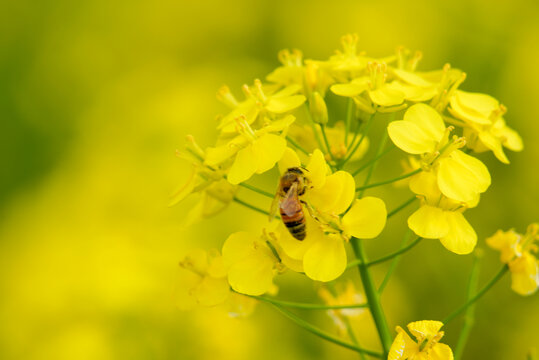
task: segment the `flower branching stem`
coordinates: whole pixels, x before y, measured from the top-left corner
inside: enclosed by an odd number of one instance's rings
[[[471,304],[466,310],[465,318],[463,327],[461,331],[455,348],[454,357],[455,360],[460,360],[462,356],[463,351],[475,321],[475,304]],[[473,296],[473,294],[477,291],[480,263],[481,257],[475,252],[472,268],[470,275],[467,292],[467,300],[470,300]]]
[[[343,317],[344,324],[345,324],[348,335],[353,344],[359,347],[359,342],[354,332],[350,321],[348,317]],[[359,351],[359,356],[361,360],[367,360],[364,353],[360,352]]]
[[[321,130],[323,138],[327,148],[329,154],[334,163],[337,163],[336,159],[332,151],[331,150],[325,129],[325,125],[322,124],[321,126]]]
[[[312,115],[308,106],[305,102],[304,107],[304,108],[307,114],[307,117],[312,128],[313,133],[318,144],[319,149],[325,149],[324,145],[323,145],[315,123],[312,117]],[[329,153],[329,149],[327,149],[328,151]]]
[[[375,351],[362,348],[353,344],[351,344],[336,337],[318,328],[281,306],[276,304],[272,304],[273,308],[274,307],[286,317],[291,320],[299,326],[312,333],[326,340],[334,343],[343,347],[378,358],[382,358],[383,354]]]
[[[396,214],[411,204],[416,200],[417,200],[417,196],[413,195],[415,196],[413,196],[402,204],[400,205],[396,208],[388,213],[387,216],[388,219]]]
[[[419,243],[423,238],[419,237],[413,241],[409,244],[394,252],[372,261],[365,262],[361,259],[357,259],[352,261],[348,263],[347,268],[354,267],[360,265],[364,265],[368,267],[387,261],[392,259],[396,257],[409,250]]]
[[[447,325],[448,323],[459,315],[469,307],[473,304],[487,292],[489,291],[491,287],[497,283],[504,275],[509,269],[507,265],[504,265],[494,277],[474,296],[470,298],[467,302],[447,316],[442,322]]]
[[[393,149],[396,147],[391,145],[389,147],[380,154],[376,156],[363,165],[353,172],[351,173],[354,177],[370,166],[375,162],[379,160],[379,159],[387,154]]]
[[[348,152],[347,156],[340,162],[338,168],[342,168],[350,159],[358,149],[362,143],[370,129],[373,123],[374,118],[374,114],[371,114],[369,118],[366,123],[365,128],[358,142],[354,145],[353,146],[352,150]],[[354,143],[352,142],[351,146]]]
[[[306,150],[294,140],[289,136],[286,136],[287,141],[291,143],[293,146],[306,155],[309,155],[309,152]]]
[[[275,195],[258,188],[254,186],[250,185],[246,183],[241,183],[237,184],[245,188],[258,193],[265,196],[270,198],[274,198]]]
[[[349,98],[348,101],[346,118],[345,125],[345,132],[344,143],[347,148],[348,145],[348,135],[352,119],[354,116],[354,102],[353,98]]]
[[[377,329],[384,353],[383,357],[386,358],[392,343],[392,338],[380,300],[380,296],[377,290],[372,277],[366,264],[368,263],[366,254],[361,239],[353,238],[352,237],[351,242],[355,254],[362,262],[358,264],[358,268],[367,300],[369,304],[369,308]]]
[[[356,188],[356,192],[359,191],[359,198],[363,197],[364,192],[367,188],[376,186],[380,186],[378,185],[373,184],[373,186],[369,186],[369,182],[373,174],[375,169],[378,162],[375,161],[370,165],[369,170],[365,179],[364,183],[362,187]],[[383,151],[388,139],[388,135],[387,131],[384,131],[376,154],[377,158]]]
[[[233,200],[239,204],[240,204],[248,208],[260,213],[267,215],[269,215],[269,212],[265,210],[259,208],[244,201],[236,197],[234,197]]]
[[[419,172],[424,171],[420,168],[402,175],[395,178],[379,182],[361,186],[361,187],[356,188],[356,191],[363,191],[363,190],[388,184],[396,182],[407,178],[419,173]],[[370,168],[372,169],[374,166]]]
[[[401,254],[400,254],[396,256],[395,256],[392,261],[381,284],[380,284],[378,288],[378,292],[381,294],[385,288],[398,264]],[[405,234],[402,240],[400,245],[400,249],[403,249],[411,234],[411,231],[408,229]]]
[[[269,303],[273,304],[287,307],[291,308],[295,308],[309,310],[322,310],[341,309],[364,308],[368,307],[368,303],[357,304],[341,305],[337,305],[317,304],[296,302],[286,301],[270,298],[271,297],[262,296],[248,295],[251,297],[258,300]]]

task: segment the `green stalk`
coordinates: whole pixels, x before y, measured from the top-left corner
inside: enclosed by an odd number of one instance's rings
[[[260,213],[267,215],[269,215],[269,212],[266,211],[255,206],[245,202],[236,197],[234,197],[233,200],[238,203],[248,208]]]
[[[498,282],[509,269],[507,265],[504,265],[494,277],[474,296],[470,299],[464,304],[449,315],[442,321],[445,325],[455,318],[461,313],[467,309],[468,307],[474,303],[486,293],[492,286]]]
[[[358,264],[358,268],[371,313],[377,329],[384,352],[383,358],[386,358],[392,343],[392,337],[380,301],[380,297],[368,268],[367,263],[367,257],[361,239],[353,238],[350,240],[355,254],[363,263]]]
[[[321,140],[317,130],[316,125],[313,119],[309,108],[306,102],[304,105],[305,111],[306,109],[307,116],[311,125],[313,132],[314,135],[320,149],[324,149],[324,147]]]
[[[455,349],[454,356],[455,360],[460,360],[462,356],[463,352],[465,346],[475,321],[475,304],[468,306],[466,311],[463,328],[460,333]],[[467,294],[467,300],[470,300],[473,296],[473,295],[477,290],[479,274],[480,257],[476,252],[474,259],[468,285]]]
[[[341,168],[347,163],[357,150],[363,141],[370,129],[373,123],[374,118],[374,114],[371,114],[368,120],[362,135],[359,141],[355,144],[353,149],[347,155],[344,160],[341,161],[339,165],[340,167]]]
[[[415,194],[413,197],[409,199],[387,214],[387,217],[388,219],[399,212],[403,209],[405,208],[416,200],[417,200],[417,196]]]
[[[369,187],[374,187],[368,185],[369,181],[372,176],[377,164],[377,162],[375,162],[370,165],[369,171],[365,179],[364,183],[362,187],[356,189],[356,191],[360,190],[359,197],[359,198],[363,197],[364,191]],[[384,130],[383,136],[380,142],[377,152],[376,156],[378,156],[382,153],[388,138],[388,132]],[[374,185],[377,186],[379,185]]]
[[[348,135],[351,122],[353,116],[354,108],[354,102],[353,98],[349,98],[348,102],[346,119],[345,126],[345,136],[344,143],[347,148],[348,146]]]
[[[257,188],[257,187],[250,185],[246,183],[239,183],[238,185],[250,190],[258,193],[265,196],[270,198],[274,198],[276,194],[272,194],[263,190]]]
[[[336,163],[337,162],[334,155],[331,151],[331,150],[328,139],[326,133],[325,129],[325,125],[322,124],[321,126],[321,130],[323,137],[325,143],[329,154],[334,163]]]
[[[373,163],[377,161],[382,157],[389,153],[391,150],[395,148],[394,146],[390,146],[379,155],[375,156],[374,158],[370,160],[359,168],[353,172],[351,173],[354,177],[367,168]]]
[[[348,317],[347,316],[343,316],[343,321],[346,327],[347,332],[350,339],[354,345],[359,346],[359,342],[356,337],[351,325],[351,323]],[[364,353],[360,352],[359,356],[361,360],[367,360]]]
[[[249,295],[251,297],[258,300],[273,304],[287,307],[303,309],[310,310],[323,310],[340,309],[363,308],[368,307],[368,304],[361,304],[339,305],[313,304],[287,301],[279,300],[263,296],[259,296]]]
[[[409,244],[394,252],[377,259],[369,262],[365,262],[360,259],[355,260],[348,263],[347,268],[350,268],[359,265],[364,265],[368,267],[390,260],[396,257],[409,250],[419,243],[423,238],[419,237]]]
[[[287,141],[289,142],[296,148],[306,155],[309,155],[309,152],[306,150],[294,140],[289,136],[286,136]]]
[[[293,313],[280,306],[281,305],[271,304],[286,317],[291,320],[299,326],[321,338],[334,343],[341,346],[355,351],[360,353],[364,353],[373,357],[382,358],[382,354],[371,350],[365,349],[355,345],[346,342],[316,327]]]
[[[377,183],[367,184],[356,188],[356,191],[363,191],[363,190],[388,184],[396,182],[400,180],[405,179],[419,173],[419,172],[424,171],[420,168],[410,172],[402,175],[395,178],[383,181]],[[375,166],[371,166],[371,171],[374,167]]]
[[[381,294],[387,285],[392,274],[396,268],[398,264],[400,257],[400,255],[399,255],[395,257],[391,263],[389,268],[382,282],[378,288],[378,292]],[[411,234],[411,231],[408,229],[405,234],[402,240],[400,245],[400,249],[403,249]]]

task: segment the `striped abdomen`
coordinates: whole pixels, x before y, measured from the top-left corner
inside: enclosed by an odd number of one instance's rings
[[[285,225],[290,233],[293,237],[299,240],[305,239],[306,235],[306,222],[301,204],[298,198],[294,197],[296,201],[286,201],[281,204],[280,208],[280,212],[282,220]]]

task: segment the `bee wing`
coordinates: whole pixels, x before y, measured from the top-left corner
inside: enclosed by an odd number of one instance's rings
[[[295,215],[298,210],[298,206],[301,206],[299,202],[297,189],[298,185],[295,181],[290,188],[281,202],[280,207],[284,212],[287,216],[291,216]]]

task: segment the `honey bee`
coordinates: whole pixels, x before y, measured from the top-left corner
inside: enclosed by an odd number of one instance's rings
[[[296,239],[302,241],[306,236],[306,221],[301,199],[298,197],[304,194],[307,186],[308,180],[305,176],[304,171],[298,167],[291,167],[280,177],[279,186],[270,213],[270,218],[274,217],[278,208],[283,222],[292,236]]]

